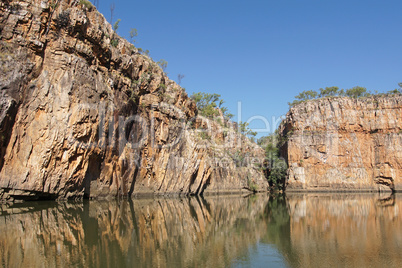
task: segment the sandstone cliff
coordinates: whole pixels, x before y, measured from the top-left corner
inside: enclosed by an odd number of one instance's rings
[[[288,163],[288,171],[287,190],[331,191],[336,190],[402,190],[402,119],[402,95],[390,95],[388,96],[375,96],[357,99],[345,98],[326,98],[302,103],[291,108],[282,125],[280,131],[285,140],[282,152]]]
[[[46,198],[53,199],[126,196],[145,194],[193,194],[241,191],[253,189],[266,190],[267,184],[263,174],[253,166],[251,159],[263,159],[263,151],[243,137],[236,134],[227,122],[222,126],[214,122],[198,118],[196,105],[179,86],[168,78],[161,68],[147,56],[140,53],[134,46],[118,36],[103,16],[92,7],[87,7],[76,0],[52,1],[40,0],[10,1],[0,2],[0,130],[1,134],[0,167],[0,197],[29,199]],[[206,127],[207,131],[196,129],[197,125]]]

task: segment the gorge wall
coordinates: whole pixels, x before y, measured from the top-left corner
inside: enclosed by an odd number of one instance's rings
[[[394,95],[374,96],[356,99],[343,97],[319,99],[302,103],[291,108],[280,128],[281,135],[285,138],[282,154],[288,160],[288,179],[286,183],[287,191],[299,190],[306,191],[360,190],[365,191],[387,190],[402,191],[402,96],[395,94]]]
[[[164,72],[150,57],[143,55],[131,44],[117,35],[105,18],[92,7],[77,0],[51,1],[41,0],[9,1],[0,2],[0,143],[0,196],[4,199],[58,199],[127,196],[146,194],[159,195],[216,193],[267,189],[268,185],[261,171],[256,168],[252,161],[265,158],[263,150],[235,131],[230,122],[217,123],[197,116],[197,107],[182,88],[168,78]]]

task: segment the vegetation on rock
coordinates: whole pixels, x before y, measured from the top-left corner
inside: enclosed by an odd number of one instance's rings
[[[229,113],[227,107],[223,107],[224,101],[219,94],[213,94],[201,92],[197,92],[199,93],[194,93],[190,96],[195,102],[198,109],[199,114],[208,118],[213,118],[219,116],[220,116],[220,111],[225,119],[229,119],[233,117],[233,114]]]
[[[348,89],[341,89],[341,90],[337,87],[333,86],[333,87],[320,88],[318,92],[314,90],[304,91],[300,93],[296,96],[294,102],[288,103],[290,107],[306,101],[319,98],[332,97],[345,97],[356,98],[373,96],[379,95],[398,94],[402,94],[402,83],[398,83],[399,88],[389,91],[385,93],[378,93],[377,90],[374,94],[366,89],[366,88],[358,86]]]
[[[281,137],[277,131],[273,132],[271,135],[262,137],[257,140],[257,144],[262,147],[265,151],[265,163],[263,168],[269,184],[273,189],[284,190],[284,183],[286,178],[287,172],[287,166],[286,162],[280,155]]]
[[[93,6],[91,2],[86,0],[80,0],[79,3],[81,6],[85,7],[90,10],[90,8],[91,10]]]

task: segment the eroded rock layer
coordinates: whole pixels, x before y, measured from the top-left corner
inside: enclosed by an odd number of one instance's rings
[[[139,194],[192,194],[243,191],[250,189],[266,190],[267,184],[262,173],[250,164],[249,158],[263,158],[264,152],[243,137],[236,134],[227,121],[221,125],[198,118],[195,104],[181,87],[169,79],[161,68],[147,56],[142,54],[131,44],[117,36],[103,16],[83,1],[73,0],[55,1],[30,0],[26,1],[1,1],[0,6],[0,144],[0,196],[4,199],[70,198],[127,196]],[[197,120],[208,126],[208,133],[195,129]],[[242,161],[238,161],[239,151]]]
[[[289,168],[289,177],[287,183],[287,190],[331,191],[336,190],[402,190],[402,95],[390,95],[388,96],[375,96],[357,99],[345,98],[326,98],[302,103],[291,108],[281,128],[281,132],[285,139],[284,146],[282,152],[288,162]]]

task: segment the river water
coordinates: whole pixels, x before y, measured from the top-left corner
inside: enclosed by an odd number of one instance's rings
[[[201,198],[151,199],[108,201],[89,201],[82,203],[39,202],[9,205],[0,205],[0,265],[4,267],[402,267],[402,195],[381,196],[377,194],[289,194],[285,196],[256,195],[248,196],[217,196]]]

